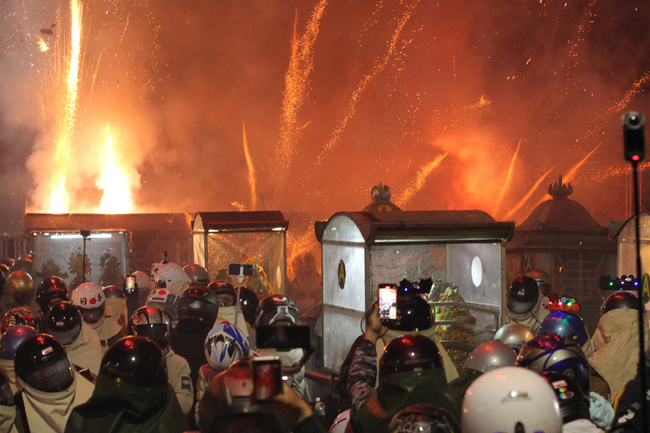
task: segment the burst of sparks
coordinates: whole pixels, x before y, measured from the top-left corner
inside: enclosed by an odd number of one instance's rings
[[[132,196],[128,178],[121,168],[116,159],[109,127],[108,127],[106,143],[107,153],[107,157],[103,164],[100,175],[97,181],[98,188],[102,189],[103,193],[99,209],[100,213],[126,213],[130,211],[132,206],[131,196]]]
[[[388,45],[388,47],[382,59],[377,60],[369,73],[365,75],[357,86],[351,97],[350,101],[343,117],[338,123],[330,138],[317,158],[316,165],[320,165],[329,152],[333,150],[340,140],[341,134],[346,128],[349,121],[354,115],[356,111],[356,105],[369,84],[384,70],[389,60],[396,50],[397,43],[404,27],[411,17],[414,12],[419,0],[407,5],[406,10],[400,19]]]
[[[313,47],[319,33],[320,23],[329,0],[320,0],[313,11],[304,33],[299,39],[297,35],[297,23],[298,19],[297,10],[294,25],[294,33],[291,44],[291,55],[288,69],[285,75],[285,89],[283,94],[282,109],[280,124],[280,138],[275,150],[279,160],[277,169],[275,174],[280,185],[282,185],[290,167],[299,140],[304,126],[300,124],[299,113],[307,97],[310,84],[310,75],[313,69],[313,58],[314,54]]]

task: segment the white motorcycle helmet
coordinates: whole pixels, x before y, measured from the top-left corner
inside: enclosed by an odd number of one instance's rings
[[[330,433],[353,433],[354,431],[351,424],[350,419],[350,409],[347,409],[339,414],[331,426],[329,430]]]
[[[538,373],[519,367],[512,367],[508,366],[496,369],[483,374],[474,381],[467,390],[464,397],[461,414],[461,425],[463,433],[533,433],[539,431],[546,433],[561,433],[563,423],[558,400],[552,387]]]
[[[102,287],[93,283],[83,283],[71,292],[71,303],[78,308],[85,322],[90,323],[96,323],[103,317],[105,309],[105,297]]]

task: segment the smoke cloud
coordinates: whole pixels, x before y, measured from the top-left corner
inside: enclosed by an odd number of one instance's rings
[[[398,196],[410,187],[404,210],[481,209],[491,214],[498,199],[497,219],[502,218],[528,194],[541,175],[553,167],[548,177],[511,218],[520,223],[546,193],[546,187],[600,145],[573,177],[574,199],[581,202],[603,225],[610,219],[625,219],[626,164],[623,159],[620,115],[633,109],[650,115],[648,90],[650,35],[645,29],[650,19],[650,7],[643,2],[567,1],[391,1],[374,3],[362,0],[326,3],[308,61],[313,62],[305,100],[295,106],[294,147],[289,163],[277,154],[283,119],[286,74],[292,59],[291,39],[306,32],[318,1],[105,1],[84,1],[86,43],[79,115],[68,168],[72,211],[93,211],[102,197],[95,184],[105,152],[106,129],[109,124],[120,163],[134,181],[135,212],[184,212],[236,210],[232,202],[252,208],[242,122],[256,178],[257,208],[315,212],[326,215],[343,210],[361,210],[370,200],[370,188],[381,181]],[[0,190],[2,231],[20,232],[24,196],[30,212],[43,207],[42,184],[52,161],[44,83],[52,66],[36,48],[38,38],[48,39],[42,28],[65,33],[65,21],[56,17],[58,2],[12,1],[2,3],[3,69],[0,73]],[[521,145],[507,185],[506,180],[519,141]],[[337,133],[336,146],[325,149]]]

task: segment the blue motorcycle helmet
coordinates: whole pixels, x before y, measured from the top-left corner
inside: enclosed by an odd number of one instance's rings
[[[544,318],[538,331],[538,335],[555,334],[561,337],[567,337],[574,341],[581,347],[588,341],[589,337],[584,321],[582,318],[574,314],[561,311],[555,311]]]

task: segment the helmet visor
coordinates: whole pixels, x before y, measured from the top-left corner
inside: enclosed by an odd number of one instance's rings
[[[95,323],[99,321],[103,317],[105,308],[103,303],[100,307],[92,309],[78,308],[82,316],[83,320],[87,323]]]
[[[26,373],[24,378],[21,378],[26,384],[38,390],[45,392],[59,392],[68,388],[74,382],[74,373],[71,361],[67,356],[40,368]]]

